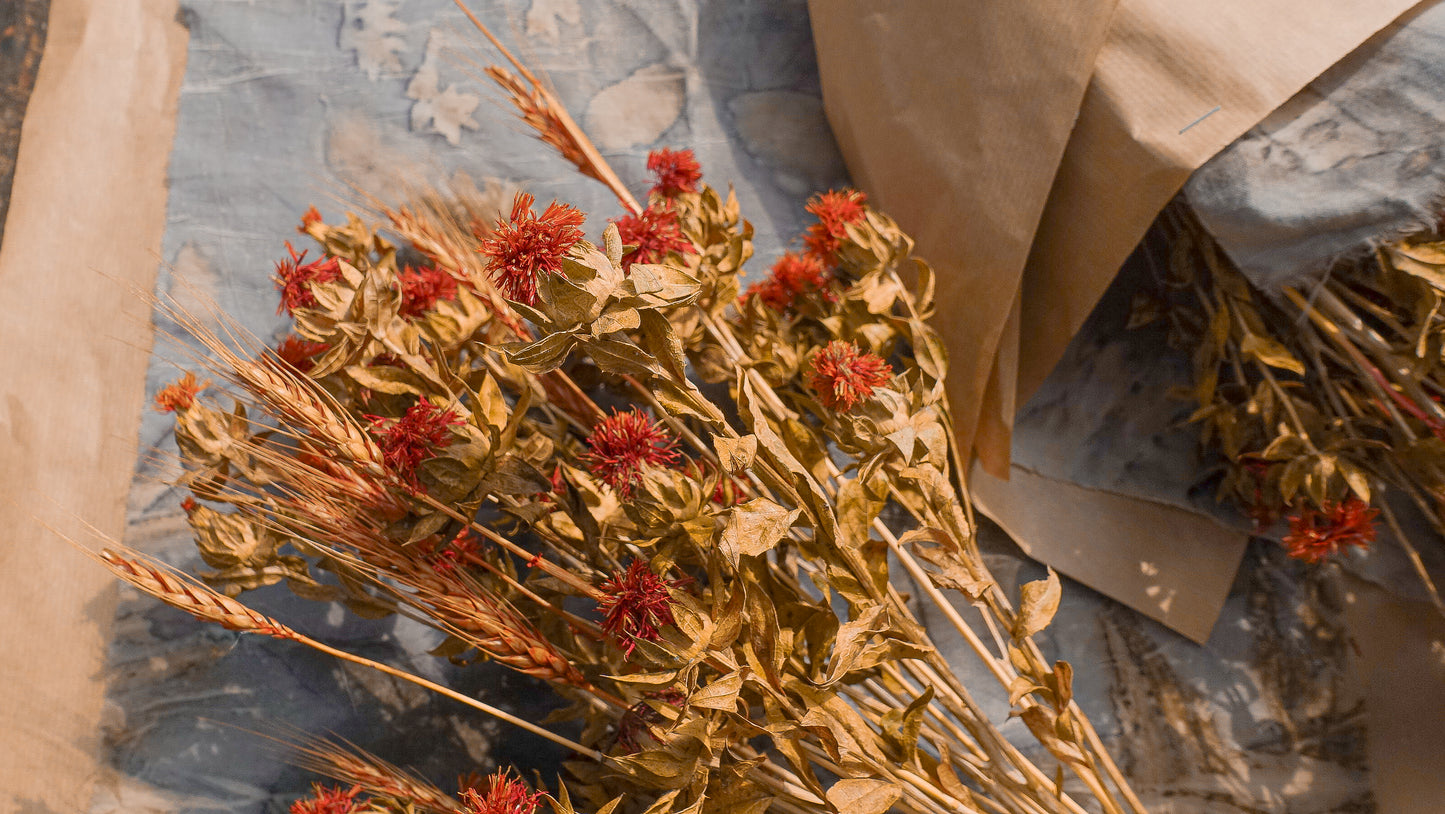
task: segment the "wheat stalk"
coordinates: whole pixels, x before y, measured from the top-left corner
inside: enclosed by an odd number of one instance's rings
[[[216,623],[229,630],[258,633],[282,639],[300,639],[300,635],[290,628],[251,609],[243,604],[212,589],[186,574],[149,558],[133,550],[124,548],[118,551],[107,548],[92,555],[123,580],[140,590],[203,621]]]

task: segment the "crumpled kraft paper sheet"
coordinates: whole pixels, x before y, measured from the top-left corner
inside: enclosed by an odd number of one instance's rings
[[[1050,499],[1058,474],[1036,471],[1009,486],[985,478],[1009,479],[1014,413],[1038,390],[1155,216],[1197,167],[1276,108],[1311,80],[1415,4],[1404,0],[1345,0],[1324,5],[1300,0],[1135,0],[999,4],[918,0],[881,11],[861,3],[813,2],[812,11],[827,109],[856,182],[918,238],[919,252],[939,269],[939,322],[953,358],[949,389],[961,443],[979,455],[981,507],[1007,528],[1024,528],[1028,520],[1001,512],[1004,505],[1068,514]],[[1129,514],[1160,511],[1119,496],[1100,496],[1094,514],[1108,512],[1118,533],[1095,540],[1084,564],[1066,525],[1043,524],[1023,543],[1033,555],[1067,572],[1092,565],[1090,585],[1197,639],[1208,635],[1243,550],[1244,536],[1180,512],[1173,546],[1128,523]],[[1186,580],[1202,591],[1197,603],[1162,609],[1148,596],[1182,589]],[[1159,547],[1158,574],[1141,572],[1138,553]],[[1197,543],[1218,555],[1194,560],[1183,553]],[[1004,502],[1005,488],[1020,493]]]
[[[0,529],[0,689],[0,811],[67,812],[85,809],[97,760],[103,669],[115,592],[109,575],[41,524],[50,523],[77,540],[95,545],[83,523],[119,539],[125,524],[125,498],[135,463],[137,426],[150,341],[149,309],[141,293],[151,290],[164,225],[165,175],[185,54],[185,32],[175,21],[175,3],[153,0],[52,0],[47,43],[25,119],[0,260],[0,438]]]

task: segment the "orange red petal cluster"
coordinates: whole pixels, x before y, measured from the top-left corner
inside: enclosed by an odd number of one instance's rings
[[[854,344],[841,340],[833,340],[813,355],[808,384],[826,408],[839,412],[847,412],[872,396],[875,389],[886,384],[894,373],[891,366],[883,359],[869,352],[862,351]]]
[[[532,791],[526,783],[508,769],[501,769],[487,777],[485,790],[472,787],[460,792],[465,814],[534,814],[544,793]]]
[[[161,412],[168,412],[185,411],[194,405],[196,395],[210,383],[198,383],[194,374],[188,371],[181,379],[162,388],[155,396],[155,408]]]
[[[836,253],[846,233],[846,226],[863,220],[865,213],[866,196],[861,192],[849,189],[839,191],[831,191],[813,196],[806,205],[806,210],[818,218],[818,222],[809,227],[804,237],[804,242],[809,253],[827,265],[836,261]]]
[[[776,312],[786,314],[793,313],[799,298],[822,292],[828,297],[827,285],[829,277],[821,261],[815,256],[786,252],[773,266],[767,279],[754,284],[745,292],[745,297],[756,297],[767,307]]]
[[[1311,563],[1316,563],[1352,547],[1367,549],[1376,538],[1376,528],[1374,523],[1379,511],[1357,497],[1351,496],[1340,502],[1326,502],[1319,510],[1307,505],[1289,518],[1290,532],[1282,539],[1290,556]]]
[[[696,250],[678,225],[676,213],[672,209],[651,205],[635,216],[630,214],[612,221],[616,225],[623,244],[636,247],[624,255],[621,262],[625,272],[634,263],[652,264],[661,262],[669,252],[696,254]]]
[[[376,416],[368,416],[371,422],[371,432],[381,448],[384,461],[392,472],[415,487],[419,487],[416,470],[422,462],[434,456],[437,450],[448,447],[453,440],[449,428],[464,423],[462,418],[450,409],[443,410],[423,396],[399,418],[393,419]]]
[[[641,482],[644,469],[648,467],[675,467],[682,457],[676,449],[676,441],[665,428],[635,407],[625,412],[615,410],[596,424],[586,440],[589,452],[582,454],[581,459],[591,473],[625,499],[631,495],[633,488]]]
[[[685,581],[664,579],[653,573],[647,561],[633,560],[625,570],[614,574],[599,586],[604,595],[598,604],[604,616],[601,626],[605,632],[613,636],[627,657],[631,656],[638,640],[657,641],[661,636],[661,628],[675,624],[669,587],[679,587]]]
[[[670,197],[681,193],[694,193],[698,191],[702,175],[701,168],[692,151],[687,149],[676,151],[665,148],[649,152],[646,169],[654,175],[656,181],[650,192]]]
[[[303,264],[307,251],[298,254],[288,241],[284,244],[290,257],[277,262],[273,280],[282,297],[276,313],[294,314],[296,309],[316,307],[317,302],[311,285],[332,282],[339,279],[341,272],[337,258],[325,257]]]
[[[400,313],[404,318],[417,318],[434,309],[438,301],[454,299],[457,293],[458,281],[445,270],[432,266],[417,268],[406,266],[399,275],[402,298]]]
[[[313,784],[312,796],[299,799],[292,803],[289,810],[291,814],[351,814],[361,808],[362,802],[356,799],[361,791],[360,785],[344,791],[339,787],[326,787],[320,784]]]
[[[538,280],[542,274],[557,274],[561,272],[563,259],[569,250],[583,238],[582,225],[586,215],[570,206],[553,201],[539,217],[532,211],[533,195],[520,193],[516,196],[509,220],[498,220],[491,238],[484,240],[480,251],[489,258],[487,269],[498,289],[509,299],[529,305],[536,302]]]

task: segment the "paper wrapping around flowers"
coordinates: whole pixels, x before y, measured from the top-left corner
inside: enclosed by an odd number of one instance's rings
[[[951,352],[949,392],[962,445],[996,478],[1009,479],[1014,414],[1037,392],[1159,210],[1201,165],[1345,55],[1415,5],[1408,0],[1344,0],[1326,5],[1300,0],[1105,0],[1006,4],[917,0],[881,12],[861,2],[813,2],[811,6],[827,111],[856,182],[918,239],[920,253],[939,270],[939,325]],[[1200,640],[1217,616],[1243,547],[1243,534],[1229,534],[1205,518],[1183,516],[1172,545],[1126,519],[1129,512],[1154,510],[1109,496],[1110,512],[1125,512],[1111,527],[1132,532],[1097,542],[1087,556],[1112,563],[1084,582]],[[1051,507],[1048,480],[1068,480],[1059,472],[1035,471],[1016,486],[990,484],[981,506],[1008,528],[1030,525],[1001,506]],[[1068,572],[1082,567],[1069,529],[1047,524],[1024,543],[1033,555]],[[1201,580],[1213,590],[1188,612],[1162,609],[1147,596]],[[1156,549],[1156,574],[1141,573],[1137,551]],[[1197,542],[1218,552],[1200,563],[1185,554]],[[1056,445],[1078,440],[1065,433],[1046,442]],[[1021,494],[1003,501],[998,490],[1013,488]]]

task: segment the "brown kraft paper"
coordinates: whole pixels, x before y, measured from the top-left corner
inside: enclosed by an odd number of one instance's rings
[[[1212,521],[1181,513],[1176,538],[1213,540],[1220,556],[1196,562],[1134,520],[1159,510],[1158,504],[1119,495],[1100,496],[1089,512],[1116,530],[1108,539],[1091,540],[1091,557],[1108,567],[1069,571],[1077,528],[1031,522],[1013,511],[1059,514],[1063,491],[1077,507],[1088,495],[1042,487],[1051,480],[1033,472],[1020,493],[1006,500],[1013,413],[1041,384],[1152,220],[1192,171],[1369,37],[1413,6],[1413,0],[1120,0],[1114,3],[1053,3],[1046,0],[1001,4],[970,0],[890,4],[887,14],[855,0],[811,3],[826,108],[855,181],[917,238],[919,253],[938,268],[938,326],[950,350],[949,394],[960,442],[995,479],[980,506],[1005,528],[1034,530],[1022,543],[1033,556],[1197,639],[1212,626],[1225,594],[1162,615],[1154,602],[1139,600],[1147,589],[1185,590],[1174,578],[1227,587],[1241,555],[1245,536],[1224,534]],[[1154,547],[1161,572],[1144,580],[1135,553]]]
[[[123,533],[151,333],[145,292],[152,288],[165,220],[165,177],[185,56],[186,32],[175,20],[175,0],[52,0],[47,40],[23,127],[0,263],[0,423],[3,427],[0,475],[0,611],[0,683],[6,699],[0,706],[0,811],[84,811],[97,770],[103,668],[114,597],[109,574],[41,524],[42,517],[69,537],[95,545],[84,524],[118,539]]]

